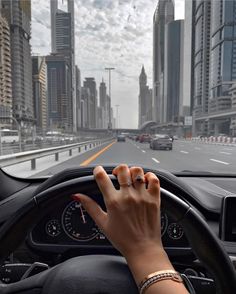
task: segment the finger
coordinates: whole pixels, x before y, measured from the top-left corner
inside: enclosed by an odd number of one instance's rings
[[[131,178],[130,171],[127,165],[125,164],[121,164],[114,169],[112,173],[116,176],[120,185],[121,189],[128,189],[131,185]]]
[[[157,197],[160,197],[160,182],[158,178],[154,173],[149,172],[145,174],[145,178],[147,183],[147,189],[150,194]]]
[[[84,208],[88,213],[94,221],[98,226],[100,228],[103,230],[105,223],[107,219],[107,215],[102,209],[94,200],[87,196],[82,194],[76,194],[71,197],[76,201],[81,203]]]
[[[105,203],[106,201],[106,200],[110,199],[115,192],[116,194],[116,190],[111,181],[111,180],[104,169],[100,165],[93,170],[93,172],[94,176],[97,183],[101,192],[102,192],[104,199]]]
[[[140,167],[131,167],[130,170],[132,180],[133,184],[134,187],[139,190],[144,190],[145,188],[145,179],[143,169]]]

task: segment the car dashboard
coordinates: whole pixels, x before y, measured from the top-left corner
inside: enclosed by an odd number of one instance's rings
[[[43,216],[34,223],[29,231],[25,240],[18,249],[9,256],[5,263],[0,269],[0,280],[4,283],[12,283],[19,279],[19,265],[43,264],[44,270],[48,267],[52,267],[72,257],[93,254],[106,254],[119,255],[112,245],[93,221],[81,205],[73,200],[69,195],[52,204],[48,207]],[[160,176],[161,186],[187,202],[194,207],[207,223],[211,229],[221,241],[232,261],[235,263],[236,259],[236,241],[230,241],[224,240],[222,233],[222,206],[225,198],[236,194],[235,177],[231,176],[227,177],[219,176],[183,174],[177,175],[180,189],[176,186],[170,184],[172,179],[170,173],[170,177],[167,182],[164,177]],[[206,288],[209,294],[214,292],[211,280],[212,276],[196,257],[184,233],[184,229],[165,211],[165,207],[161,207],[161,224],[162,242],[167,253],[177,270],[187,275],[203,278],[203,283],[210,283],[210,288]],[[11,178],[7,175],[0,172],[0,177],[4,184],[0,192],[0,196],[4,196],[0,202],[0,224],[2,224],[21,208],[28,200],[32,198],[41,186],[44,185],[45,179],[31,179],[22,181],[18,179]],[[103,209],[105,208],[101,193],[93,196]],[[81,170],[81,176],[85,176],[91,174],[91,170]],[[11,191],[15,185],[15,192]],[[232,233],[236,227],[232,226]],[[17,271],[17,275],[11,274]],[[206,293],[200,291],[195,293]],[[16,269],[13,265],[17,265]]]

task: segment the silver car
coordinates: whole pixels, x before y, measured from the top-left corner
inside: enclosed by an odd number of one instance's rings
[[[150,148],[154,150],[163,149],[168,150],[172,150],[173,148],[173,141],[170,137],[169,135],[163,135],[160,134],[153,136],[150,143]]]

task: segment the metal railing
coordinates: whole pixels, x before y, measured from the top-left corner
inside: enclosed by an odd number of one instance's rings
[[[17,153],[8,155],[0,156],[0,167],[5,167],[17,164],[24,162],[31,161],[31,170],[35,170],[36,168],[36,160],[40,158],[52,155],[56,156],[55,157],[55,161],[59,161],[59,157],[60,153],[68,151],[69,152],[69,156],[72,156],[75,149],[77,149],[77,152],[80,153],[83,146],[86,152],[87,149],[98,146],[104,143],[109,142],[113,139],[111,138],[105,138],[107,139],[93,140],[92,140],[84,142],[76,143],[68,145],[56,147],[42,149],[24,152]]]

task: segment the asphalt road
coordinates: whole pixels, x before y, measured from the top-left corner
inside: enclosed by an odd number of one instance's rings
[[[69,167],[92,165],[101,165],[126,163],[132,165],[140,165],[151,168],[159,169],[164,169],[173,172],[189,171],[198,172],[229,173],[236,173],[236,147],[224,146],[217,145],[201,144],[189,141],[174,141],[173,150],[171,151],[157,150],[151,150],[148,143],[140,143],[129,140],[125,142],[113,142],[113,144],[107,144],[89,151],[48,169],[36,175],[37,176],[44,176],[53,174]]]

